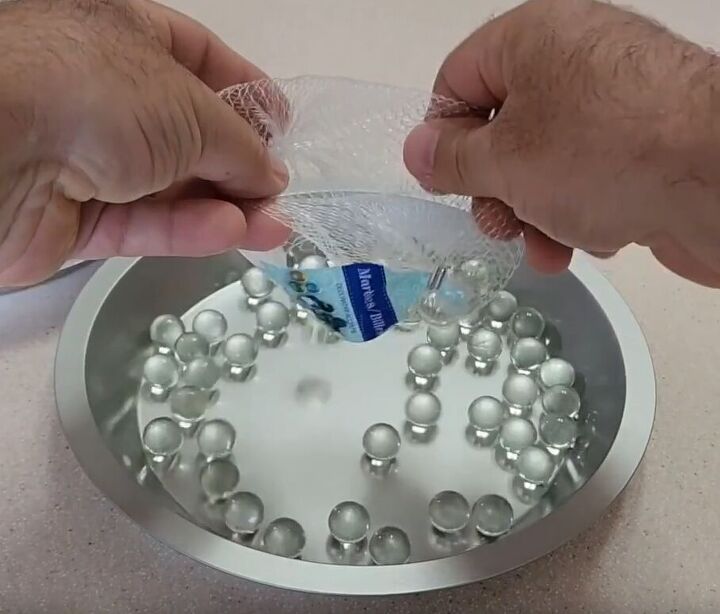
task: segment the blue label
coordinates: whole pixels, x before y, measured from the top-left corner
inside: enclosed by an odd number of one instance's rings
[[[408,315],[409,310],[418,303],[426,288],[429,276],[425,273],[410,271],[392,271],[374,263],[357,263],[340,267],[302,270],[292,270],[263,262],[262,267],[273,281],[286,290],[292,299],[311,311],[317,317],[350,341],[358,342],[367,341],[378,337]]]

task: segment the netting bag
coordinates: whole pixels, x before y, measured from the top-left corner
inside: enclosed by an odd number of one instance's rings
[[[428,118],[469,116],[473,111],[467,105],[419,91],[339,78],[299,77],[294,79],[250,82],[222,90],[220,96],[247,120],[288,167],[290,178],[287,191],[264,206],[264,211],[316,245],[337,267],[372,264],[392,272],[393,282],[416,280],[404,289],[419,295],[405,299],[398,311],[406,311],[416,304],[426,319],[439,323],[454,320],[487,303],[507,282],[522,258],[522,240],[496,240],[481,232],[473,217],[470,198],[432,194],[421,188],[403,165],[403,144],[410,130]]]

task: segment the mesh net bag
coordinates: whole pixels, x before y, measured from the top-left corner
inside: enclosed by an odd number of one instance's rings
[[[263,206],[265,212],[312,242],[337,265],[359,262],[379,263],[390,269],[428,272],[431,284],[424,302],[426,309],[451,311],[454,318],[491,300],[495,293],[503,288],[521,261],[523,243],[519,238],[496,240],[478,229],[470,198],[427,193],[407,171],[403,162],[403,144],[410,130],[428,118],[469,116],[474,111],[465,104],[414,90],[345,79],[306,76],[285,80],[260,81],[231,86],[219,95],[250,123],[276,155],[286,163],[291,177],[286,192]],[[456,305],[440,303],[451,297]],[[495,229],[493,236],[502,236],[502,229]]]

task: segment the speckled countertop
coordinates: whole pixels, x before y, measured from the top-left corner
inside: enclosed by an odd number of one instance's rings
[[[55,410],[52,385],[52,363],[62,321],[95,265],[83,267],[40,287],[0,297],[0,464],[0,612],[24,613],[183,612],[216,613],[348,612],[426,613],[451,612],[720,612],[720,395],[720,294],[689,284],[660,269],[642,249],[629,249],[615,260],[598,263],[632,307],[647,336],[655,364],[658,383],[658,410],[654,434],[644,463],[626,492],[590,530],[554,553],[518,571],[480,584],[418,596],[377,599],[327,597],[287,592],[228,577],[176,553],[147,536],[100,494],[81,471],[61,432]],[[273,74],[287,76],[304,73],[337,74],[407,85],[427,86],[445,52],[485,17],[509,7],[512,2],[473,0],[425,3],[414,0],[235,0],[173,0],[172,5],[199,18]],[[720,20],[711,0],[637,0],[636,5],[701,43],[720,44]]]

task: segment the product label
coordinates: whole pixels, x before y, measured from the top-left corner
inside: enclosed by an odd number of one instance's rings
[[[426,289],[429,277],[427,273],[408,271],[391,271],[380,265],[371,263],[356,263],[344,266],[318,269],[293,270],[265,263],[260,266],[275,283],[284,288],[292,298],[349,341],[362,342],[376,338],[396,324],[407,317],[409,310],[418,303]]]

